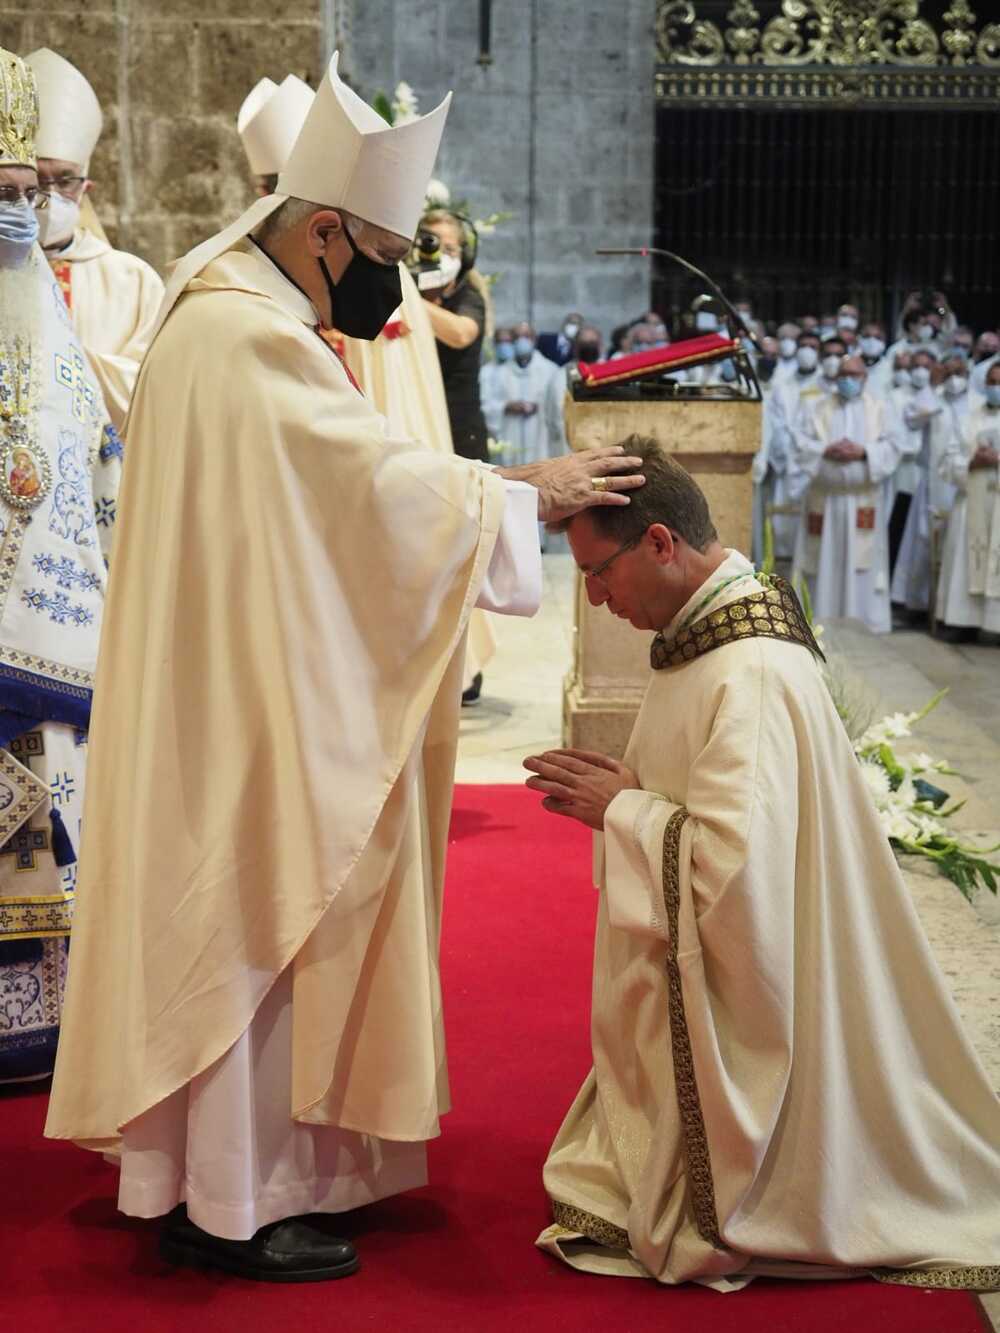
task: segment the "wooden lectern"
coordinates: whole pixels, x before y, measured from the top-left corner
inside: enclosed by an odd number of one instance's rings
[[[761,440],[761,403],[750,399],[695,398],[645,401],[566,401],[567,437],[573,450],[620,443],[630,434],[655,437],[663,451],[686,468],[703,488],[722,544],[749,554],[751,533],[751,464]],[[563,744],[622,757],[648,679],[650,634],[635,630],[631,625],[612,616],[605,607],[592,608],[579,574],[576,591],[574,662],[564,685]]]

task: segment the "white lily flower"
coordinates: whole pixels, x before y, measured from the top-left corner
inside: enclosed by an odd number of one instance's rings
[[[860,765],[862,776],[877,807],[882,808],[888,802],[891,795],[889,778],[884,768],[876,762],[863,761]]]
[[[909,768],[912,773],[919,773],[936,768],[936,761],[929,755],[925,753],[920,753],[916,755],[908,757],[907,762]]]
[[[418,119],[418,102],[411,86],[405,82],[400,82],[396,87],[393,98],[394,125],[395,129]]]
[[[425,196],[426,201],[428,205],[442,207],[447,206],[451,201],[450,189],[445,183],[433,177],[428,183]]]

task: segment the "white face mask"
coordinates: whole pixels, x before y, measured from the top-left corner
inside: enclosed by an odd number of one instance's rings
[[[909,387],[911,384],[911,371],[905,368],[898,368],[893,373],[893,382],[895,387]]]
[[[860,345],[863,355],[867,358],[874,360],[879,358],[884,354],[886,347],[884,340],[874,336],[860,338]]]
[[[925,323],[918,326],[918,336],[920,340],[926,342],[932,340],[936,332],[934,326],[928,323]]]
[[[579,331],[579,325],[575,322],[570,322],[566,324],[565,323],[563,331],[566,338],[571,341],[575,339]]]
[[[716,331],[718,327],[718,321],[716,315],[710,311],[698,311],[695,315],[695,326],[698,331],[707,333]]]
[[[949,397],[957,397],[965,393],[968,387],[968,379],[965,375],[951,374],[947,379],[945,383],[945,391]]]
[[[782,359],[788,360],[795,356],[797,346],[794,338],[782,338],[779,342],[779,353]]]
[[[39,230],[39,243],[45,248],[64,245],[70,241],[79,222],[80,206],[78,202],[67,199],[53,189],[48,200],[48,206],[38,212]]]
[[[911,382],[914,387],[919,389],[929,385],[931,377],[931,373],[929,368],[925,366],[916,366],[911,369],[910,374]]]
[[[822,367],[824,376],[828,379],[836,379],[839,373],[842,358],[836,354],[831,354],[824,357],[822,361]]]
[[[841,329],[856,330],[858,325],[857,317],[847,314],[838,316],[838,325]]]
[[[824,341],[835,336],[837,331],[835,327],[831,326],[821,326],[818,331],[818,335],[821,341]]]
[[[798,348],[796,355],[796,360],[800,371],[808,373],[815,370],[818,360],[818,353],[816,348],[807,345]]]

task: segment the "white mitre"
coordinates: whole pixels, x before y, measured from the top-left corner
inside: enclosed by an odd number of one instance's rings
[[[341,208],[407,239],[413,236],[423,211],[425,189],[432,172],[452,96],[449,92],[435,111],[399,127],[390,126],[342,82],[338,74],[338,55],[335,51],[278,182],[278,192],[256,201],[236,222],[194,248],[177,262],[169,279],[153,333],[157,333],[183,290],[209,263],[252,232],[292,196],[315,203],[318,207]]]
[[[259,175],[272,175],[281,171],[302,128],[315,95],[307,83],[290,73],[279,86],[267,78],[261,79],[242,104],[237,119],[237,127],[252,173]]]
[[[450,92],[434,111],[398,127],[391,126],[343,82],[338,75],[338,57],[335,53],[289,158],[279,176],[277,192],[331,207],[341,207],[369,222],[406,238],[412,238],[423,211],[426,187],[433,170],[451,98]]]
[[[48,48],[41,48],[25,57],[35,76],[39,103],[39,123],[36,141],[37,156],[64,160],[79,164],[85,174],[102,130],[103,120],[100,104],[91,85],[81,72],[67,60]]]

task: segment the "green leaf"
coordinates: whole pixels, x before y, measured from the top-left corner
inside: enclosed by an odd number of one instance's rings
[[[391,126],[394,122],[394,115],[391,103],[386,93],[380,90],[375,96],[372,103],[373,109]]]

